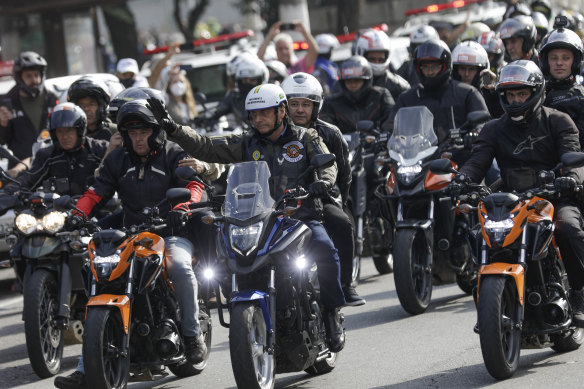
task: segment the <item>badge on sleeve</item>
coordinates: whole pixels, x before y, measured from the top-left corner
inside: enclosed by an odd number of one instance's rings
[[[260,151],[258,150],[254,150],[252,154],[252,158],[256,161],[258,161],[260,159],[261,155]]]
[[[303,157],[301,151],[304,147],[302,143],[298,141],[292,141],[287,143],[283,147],[284,151],[283,154],[283,158],[290,162],[296,162],[300,161]]]

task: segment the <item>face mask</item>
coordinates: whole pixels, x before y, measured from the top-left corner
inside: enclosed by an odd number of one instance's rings
[[[185,83],[181,81],[178,81],[170,86],[170,91],[173,95],[178,97],[184,95],[187,87]]]
[[[120,79],[121,84],[124,85],[125,88],[129,88],[133,85],[135,80],[133,78],[129,78],[127,79]]]

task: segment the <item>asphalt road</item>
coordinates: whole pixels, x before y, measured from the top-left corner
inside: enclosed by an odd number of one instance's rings
[[[370,259],[365,259],[363,265],[363,278],[357,290],[368,300],[365,306],[344,308],[347,337],[346,347],[341,353],[337,366],[331,373],[314,377],[302,372],[278,375],[275,388],[368,388],[372,389],[387,388],[584,388],[584,349],[561,355],[550,349],[534,350],[522,350],[519,370],[512,379],[501,382],[494,380],[484,368],[478,336],[472,330],[476,317],[472,297],[465,295],[455,284],[435,287],[431,304],[426,313],[411,317],[401,308],[395,291],[393,275],[378,275]],[[9,292],[10,280],[10,270],[0,270],[0,388],[52,388],[53,379],[40,380],[29,366],[21,320],[22,298]],[[128,388],[235,388],[229,357],[228,331],[220,326],[215,309],[212,313],[214,321],[212,349],[208,367],[201,375],[185,379],[176,379],[172,374],[157,381],[129,383]],[[72,373],[81,351],[81,345],[66,346],[62,369],[63,374]]]

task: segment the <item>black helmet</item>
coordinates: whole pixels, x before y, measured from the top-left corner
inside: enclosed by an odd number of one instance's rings
[[[43,90],[47,63],[45,59],[37,53],[30,51],[26,51],[20,53],[14,61],[13,68],[13,76],[19,88],[25,92],[28,96],[34,97],[38,96]],[[22,70],[39,70],[41,74],[41,83],[39,87],[30,87],[26,86],[22,79]]]
[[[529,60],[519,60],[510,63],[502,68],[496,86],[496,90],[499,95],[499,99],[502,107],[513,122],[524,122],[538,110],[542,106],[545,96],[545,83],[542,72],[534,62]],[[511,89],[522,89],[528,87],[533,95],[522,104],[508,104],[505,92]]]
[[[342,62],[340,70],[340,82],[344,95],[352,101],[356,101],[360,99],[365,91],[371,88],[373,81],[373,72],[369,61],[360,55],[353,55],[343,62]],[[351,92],[346,89],[345,81],[351,79],[361,79],[365,82],[358,92]]]
[[[539,12],[545,15],[549,22],[550,21],[552,17],[552,9],[550,4],[548,0],[534,0],[531,4],[531,9],[535,12]]]
[[[118,112],[121,106],[130,101],[141,99],[146,100],[154,98],[161,102],[162,106],[165,107],[165,101],[162,92],[156,89],[144,87],[133,87],[122,90],[120,93],[113,97],[108,106],[108,115],[113,122],[117,122]]]
[[[560,48],[571,50],[574,55],[574,58],[571,69],[571,75],[575,76],[581,73],[584,57],[584,47],[581,39],[575,32],[566,28],[560,28],[549,33],[542,41],[542,46],[539,53],[540,67],[543,73],[546,77],[550,77],[550,69],[548,59],[549,52],[554,49],[562,49]]]
[[[67,95],[68,101],[78,104],[79,100],[86,97],[90,97],[96,99],[99,107],[98,110],[98,120],[103,121],[107,118],[107,107],[110,101],[109,87],[102,81],[94,77],[88,76],[83,76],[71,84],[68,90]]]
[[[423,86],[428,89],[432,89],[441,86],[450,78],[452,71],[452,57],[451,52],[447,44],[441,40],[430,40],[421,44],[415,49],[414,56],[414,65],[419,78]],[[420,68],[421,62],[438,61],[442,63],[442,68],[440,72],[437,76],[429,78],[423,75]]]
[[[60,145],[56,136],[56,129],[62,127],[73,127],[77,129],[78,141],[74,148],[76,150],[83,144],[87,129],[87,119],[83,110],[76,105],[70,102],[65,102],[55,106],[49,118],[49,133],[54,145]]]
[[[523,38],[522,50],[524,54],[526,54],[535,47],[536,38],[537,32],[535,24],[531,16],[521,15],[504,21],[499,28],[500,38],[503,40],[515,37],[519,38]]]
[[[122,137],[124,147],[128,152],[133,153],[132,143],[128,134],[128,130],[132,129],[149,128],[153,129],[152,135],[148,138],[148,144],[152,153],[155,153],[163,147],[166,139],[164,131],[160,129],[160,126],[151,110],[148,102],[144,99],[136,99],[125,103],[120,108],[117,115],[117,127]]]

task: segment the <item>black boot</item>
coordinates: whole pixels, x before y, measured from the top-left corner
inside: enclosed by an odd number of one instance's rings
[[[185,354],[189,363],[198,364],[204,361],[207,355],[207,349],[203,334],[198,336],[184,336],[185,350]]]
[[[62,389],[82,389],[86,388],[86,381],[84,373],[76,370],[71,375],[67,376],[59,376],[55,378],[54,383],[55,387]]]
[[[328,342],[330,351],[337,353],[341,351],[344,347],[345,341],[345,331],[343,327],[344,316],[339,312],[339,309],[333,309],[331,310],[325,310],[324,315],[324,322],[327,335],[327,342]]]
[[[584,328],[584,289],[576,290],[572,289],[570,295],[570,304],[571,302],[573,312],[572,317],[572,323],[577,327]]]
[[[350,306],[358,306],[363,305],[367,302],[362,297],[358,295],[354,287],[350,286],[347,286],[342,288],[346,303],[345,305]]]

